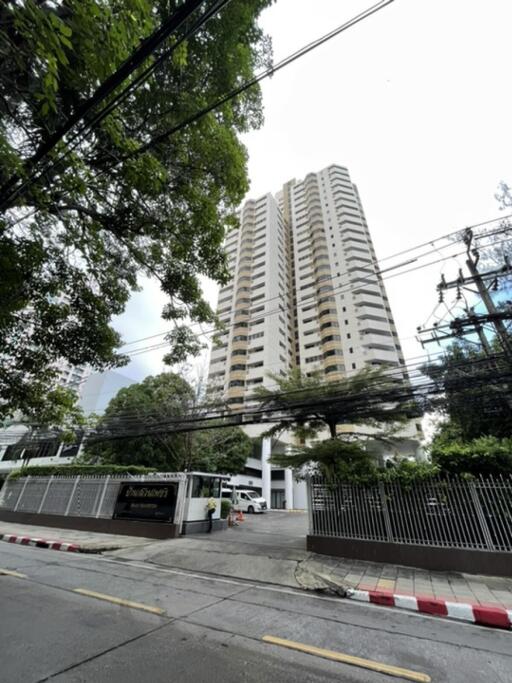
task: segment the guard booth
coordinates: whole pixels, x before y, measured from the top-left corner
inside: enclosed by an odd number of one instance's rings
[[[208,528],[207,509],[207,502],[209,498],[214,498],[217,504],[213,517],[213,530],[223,529],[227,527],[227,520],[221,520],[221,493],[223,485],[229,480],[230,476],[213,473],[195,472],[187,472],[187,485],[182,522],[181,533],[185,534],[206,532]]]

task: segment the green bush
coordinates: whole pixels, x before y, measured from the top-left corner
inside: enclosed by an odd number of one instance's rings
[[[139,475],[152,473],[156,471],[154,468],[150,468],[139,466],[101,465],[49,465],[47,466],[31,466],[21,469],[13,470],[9,475],[8,479],[13,480],[28,476],[75,476],[79,475],[83,476],[120,475]]]
[[[499,439],[493,436],[484,436],[467,442],[457,441],[447,443],[442,441],[433,443],[431,449],[432,460],[440,469],[442,473],[451,474],[463,474],[475,476],[497,476],[502,475],[506,476],[512,474],[512,438]]]
[[[232,507],[232,503],[231,500],[223,498],[222,500],[221,498],[221,516],[222,520],[227,518]]]
[[[396,482],[406,486],[418,482],[422,482],[430,479],[440,474],[440,469],[437,465],[426,462],[419,462],[404,460],[399,462],[396,466],[385,470],[379,470],[379,480],[387,482]]]

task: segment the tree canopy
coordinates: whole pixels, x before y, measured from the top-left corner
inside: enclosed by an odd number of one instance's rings
[[[269,408],[283,411],[283,417],[267,431],[268,436],[289,430],[297,439],[299,444],[296,448],[272,456],[271,461],[279,466],[299,469],[306,465],[313,465],[329,476],[358,476],[373,469],[372,459],[366,447],[369,437],[373,439],[388,439],[408,419],[416,415],[418,410],[413,400],[412,394],[403,381],[394,379],[382,369],[366,368],[337,382],[327,382],[319,372],[306,374],[295,368],[286,376],[275,374],[270,375],[277,387],[276,391],[259,386],[253,394],[260,400],[262,409]],[[327,428],[330,438],[307,446],[306,442],[318,439]]]
[[[491,359],[470,341],[460,340],[448,347],[440,360],[422,367],[422,372],[431,378],[440,392],[432,402],[432,408],[438,411],[447,418],[441,425],[438,436],[443,442],[452,441],[466,442],[483,436],[508,437],[512,434],[512,404],[509,382],[502,377],[512,377],[510,361],[505,359],[495,338],[491,343],[491,349],[496,353]]]
[[[162,471],[175,471],[194,470],[235,474],[241,471],[252,452],[252,441],[239,427],[228,427],[177,433],[151,433],[151,427],[182,416],[201,412],[193,387],[186,380],[173,373],[163,373],[157,376],[146,378],[143,382],[121,389],[109,404],[86,445],[85,461],[105,464],[146,466]]]
[[[272,389],[261,386],[255,390],[254,395],[261,403],[262,408],[282,409],[285,415],[280,421],[269,430],[270,435],[289,429],[300,440],[314,437],[327,427],[331,438],[336,438],[338,434],[338,427],[342,425],[361,425],[379,428],[400,424],[410,417],[417,409],[412,400],[412,391],[408,392],[404,382],[398,381],[381,369],[365,368],[336,382],[327,382],[321,373],[304,373],[298,368],[294,368],[285,376],[278,374],[268,374],[278,388]]]
[[[14,173],[24,182],[23,191],[1,193],[0,228],[0,417],[18,410],[37,411],[55,379],[54,361],[63,358],[75,365],[90,364],[96,371],[123,364],[127,359],[117,351],[121,340],[110,324],[111,316],[121,313],[141,274],[157,279],[168,300],[162,315],[175,326],[168,336],[170,347],[167,362],[172,363],[201,348],[185,321],[212,322],[215,315],[202,296],[198,276],[205,275],[223,284],[229,279],[222,244],[227,229],[236,223],[236,208],[248,189],[246,150],[238,136],[262,123],[261,93],[257,86],[149,148],[147,144],[250,78],[272,58],[269,40],[257,25],[258,14],[273,0],[233,0],[155,68],[151,76],[85,136],[59,144],[31,177],[29,163],[52,135],[132,52],[137,45],[177,9],[180,0],[8,0],[0,6],[0,187],[7,188]],[[155,61],[176,41],[176,35],[157,49],[148,62]]]

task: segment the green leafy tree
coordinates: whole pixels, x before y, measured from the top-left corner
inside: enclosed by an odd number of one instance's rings
[[[500,380],[500,375],[511,375],[511,368],[509,361],[499,356],[501,349],[494,339],[491,344],[496,357],[489,360],[484,352],[468,341],[461,340],[451,345],[438,362],[426,365],[422,368],[422,372],[432,379],[439,392],[436,398],[432,400],[432,408],[440,412],[446,419],[441,425],[433,443],[466,442],[484,436],[509,437],[512,433],[512,405],[510,399],[509,382]]]
[[[202,297],[198,276],[203,275],[223,284],[229,279],[222,243],[227,229],[236,224],[236,209],[248,189],[246,150],[239,136],[262,123],[261,93],[257,85],[181,131],[142,151],[142,147],[245,81],[272,58],[269,41],[257,24],[258,15],[272,0],[234,0],[156,68],[143,87],[137,88],[63,158],[66,148],[63,142],[50,154],[49,165],[32,180],[24,170],[37,151],[137,46],[179,6],[180,0],[8,0],[0,5],[0,187],[15,174],[27,181],[22,194],[4,193],[4,209],[0,221],[0,418],[20,410],[27,412],[41,408],[57,375],[52,364],[61,357],[76,365],[87,363],[99,370],[123,364],[127,359],[115,351],[121,340],[110,324],[111,316],[120,314],[142,275],[157,279],[168,300],[162,316],[174,326],[168,337],[170,347],[166,360],[171,364],[202,348],[186,322],[213,322],[214,313]],[[155,60],[173,43],[171,38],[150,59]]]
[[[494,436],[483,436],[464,442],[457,440],[449,440],[441,438],[434,441],[431,450],[432,462],[438,466],[443,473],[452,474],[467,474],[475,476],[500,475],[508,476],[512,475],[512,438],[504,438],[500,439]]]
[[[404,391],[404,383],[394,381],[381,369],[364,369],[337,382],[326,382],[321,373],[312,373],[308,376],[295,367],[286,377],[276,374],[269,375],[278,387],[275,391],[262,386],[256,389],[255,396],[260,400],[262,409],[283,410],[283,417],[267,431],[267,435],[275,435],[283,431],[290,431],[301,445],[290,451],[272,456],[271,461],[283,467],[289,466],[299,469],[307,465],[314,467],[329,476],[346,476],[352,471],[355,477],[371,473],[374,467],[368,448],[368,427],[372,428],[371,439],[388,440],[406,420],[417,414],[417,407],[412,400],[411,392]],[[327,428],[330,438],[307,447],[306,440],[316,440]]]
[[[234,427],[171,433],[159,428],[170,420],[191,415],[199,418],[203,412],[194,389],[185,379],[173,373],[163,373],[157,376],[146,378],[143,382],[121,389],[110,402],[104,414],[100,419],[86,446],[84,459],[88,462],[106,463],[120,465],[138,465],[155,468],[161,471],[174,471],[195,470],[236,474],[242,470],[252,450],[252,442],[239,427]],[[152,432],[156,426],[159,433]]]

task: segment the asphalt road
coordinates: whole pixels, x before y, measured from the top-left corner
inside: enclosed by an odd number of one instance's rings
[[[0,575],[0,680],[4,683],[29,683],[42,681],[111,683],[172,682],[211,683],[333,681],[352,683],[383,683],[401,679],[264,642],[263,637],[272,636],[405,669],[431,677],[432,682],[475,682],[512,683],[512,634],[389,609],[297,592],[289,589],[171,570],[140,562],[90,555],[78,555],[0,543],[0,570],[15,571],[21,576]],[[76,589],[104,594],[107,600],[77,593]],[[111,602],[110,598],[140,603],[138,608]]]

